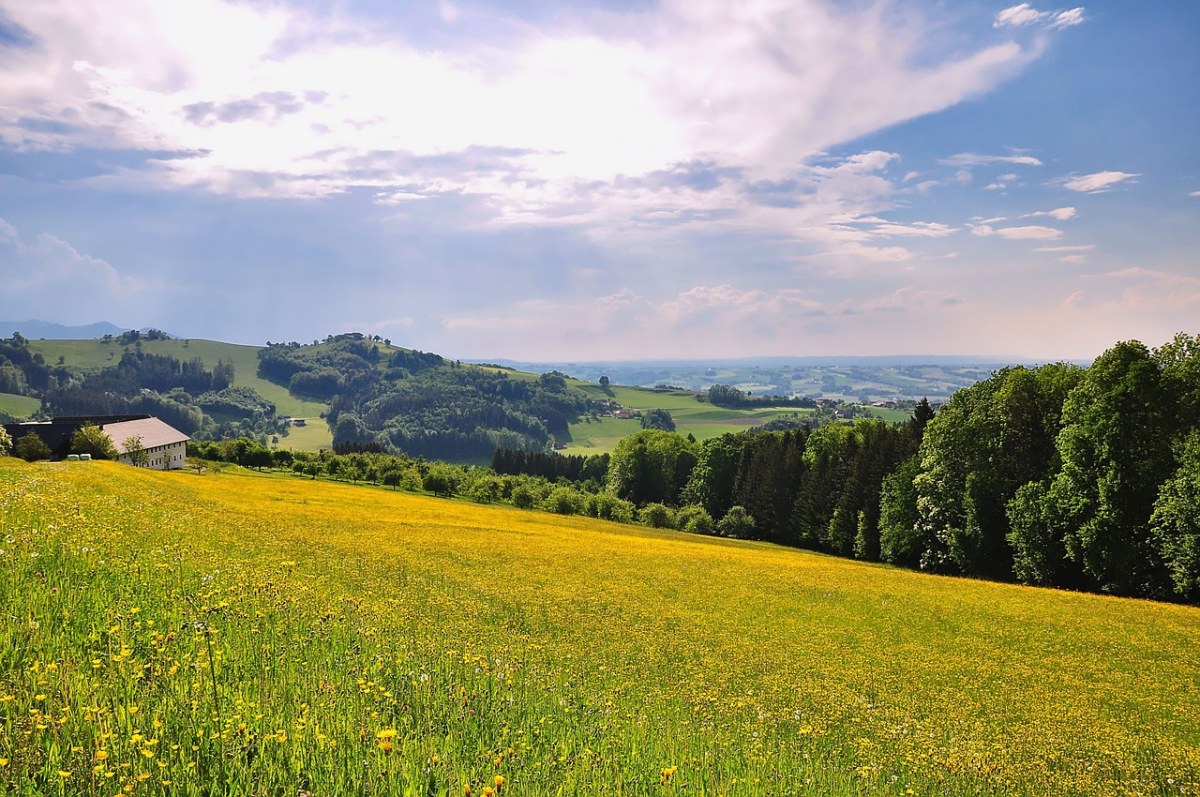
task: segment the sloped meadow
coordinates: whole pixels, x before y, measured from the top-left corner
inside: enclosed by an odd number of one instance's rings
[[[1200,788],[1200,611],[1195,608],[929,576],[791,550],[284,477],[239,473],[157,473],[101,462],[30,465],[0,458],[0,791],[15,794],[261,795],[836,794],[1198,794]]]

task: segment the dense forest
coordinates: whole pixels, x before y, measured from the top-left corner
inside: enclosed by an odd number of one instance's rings
[[[259,375],[286,386],[297,395],[331,402],[327,417],[336,451],[373,450],[457,461],[487,462],[498,448],[542,453],[570,439],[568,425],[599,405],[579,393],[568,389],[564,375],[553,371],[535,379],[512,376],[504,369],[465,365],[423,352],[392,348],[359,334],[334,335],[318,345],[270,344],[259,353]]]

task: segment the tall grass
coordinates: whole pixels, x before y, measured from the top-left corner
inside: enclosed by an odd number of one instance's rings
[[[314,482],[237,474],[154,473],[107,463],[34,464],[0,460],[0,607],[0,786],[15,794],[448,795],[481,794],[1196,794],[1200,789],[1200,611],[1190,608],[931,577],[787,550]]]

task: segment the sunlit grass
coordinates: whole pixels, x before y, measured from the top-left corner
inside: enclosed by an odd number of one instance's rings
[[[0,459],[0,607],[0,782],[17,794],[465,794],[702,794],[1196,794],[1200,788],[1200,611],[1191,608],[932,577],[783,549],[297,479],[231,473],[157,473],[105,463],[26,464]]]
[[[29,417],[39,410],[41,406],[40,400],[32,397],[6,393],[0,393],[0,412],[19,419]]]

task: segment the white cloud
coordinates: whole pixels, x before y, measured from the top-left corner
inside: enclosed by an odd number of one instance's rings
[[[999,163],[1032,166],[1042,166],[1042,162],[1038,158],[1028,155],[1021,154],[1005,155],[986,155],[968,152],[964,152],[939,160],[940,165],[963,167],[969,167]],[[1009,175],[1013,179],[1016,175]]]
[[[5,287],[0,303],[0,317],[39,317],[71,320],[77,323],[89,323],[114,314],[118,309],[132,307],[151,286],[141,280],[122,274],[106,260],[80,252],[68,242],[48,233],[41,233],[28,242],[18,230],[4,219],[0,219],[0,263],[4,263]]]
[[[436,47],[421,44],[420,30],[408,40],[369,20],[275,4],[232,4],[215,0],[115,0],[102,6],[65,0],[22,3],[0,0],[11,20],[30,32],[39,46],[11,52],[0,76],[0,143],[19,149],[116,148],[191,154],[152,161],[149,172],[159,183],[243,196],[315,197],[367,187],[389,203],[442,194],[478,195],[505,222],[577,224],[604,218],[635,224],[651,205],[694,224],[740,214],[752,228],[772,220],[775,230],[815,229],[814,213],[761,213],[751,188],[762,180],[781,184],[813,173],[823,151],[904,120],[939,111],[997,86],[1039,54],[1012,41],[965,50],[941,50],[920,15],[813,0],[735,4],[670,1],[648,10],[603,16],[587,29],[490,18],[485,42],[465,6],[441,1],[430,16],[439,31]],[[737,172],[716,189],[684,184],[649,188],[635,179],[699,161]],[[999,160],[1032,165],[1037,159],[1013,154]],[[882,170],[879,160],[860,163],[866,174]],[[813,198],[796,194],[790,201],[805,205]]]
[[[875,217],[867,217],[856,221],[856,223],[871,224],[869,232],[873,235],[888,236],[938,238],[945,237],[957,231],[954,227],[938,222],[913,222],[906,224]]]
[[[1072,254],[1070,255],[1066,255],[1059,258],[1059,262],[1074,264],[1079,264],[1087,262],[1087,256],[1083,254]]]
[[[1085,10],[1083,6],[1061,11],[1049,12],[1038,11],[1028,3],[1021,3],[1004,9],[997,14],[993,26],[997,28],[1008,27],[1022,27],[1035,24],[1040,24],[1053,29],[1058,29],[1075,26],[1082,23],[1085,19]]]
[[[1050,253],[1089,252],[1095,249],[1095,244],[1089,244],[1087,245],[1069,245],[1057,246],[1037,247],[1032,251]]]
[[[1074,218],[1077,214],[1076,208],[1072,207],[1061,207],[1046,211],[1037,211],[1025,214],[1019,217],[1023,218],[1050,217],[1060,221],[1067,220]]]
[[[1200,197],[1200,190],[1196,191],[1194,191],[1189,194],[1190,197]]]
[[[1063,235],[1062,231],[1057,229],[1043,226],[1022,226],[997,229],[997,234],[1006,239],[1021,240],[1039,240],[1058,239]]]
[[[997,228],[985,224],[972,227],[972,233],[977,236],[986,237],[994,235],[1011,240],[1048,240],[1060,238],[1063,234],[1061,230],[1043,226],[1022,226]]]
[[[1064,187],[1072,191],[1084,193],[1098,193],[1106,191],[1115,186],[1138,178],[1139,174],[1116,171],[1104,171],[1065,179],[1063,183]]]

